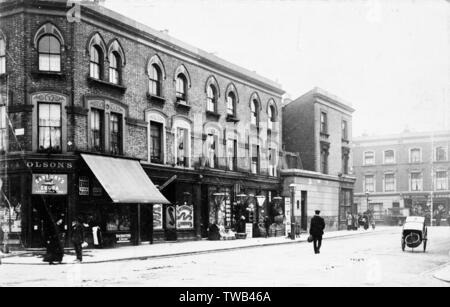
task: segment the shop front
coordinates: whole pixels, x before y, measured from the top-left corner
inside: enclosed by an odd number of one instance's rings
[[[81,154],[82,161],[78,176],[78,200],[75,215],[88,224],[92,234],[87,242],[94,246],[98,245],[107,247],[121,245],[137,245],[143,242],[153,242],[153,231],[159,229],[159,224],[154,230],[154,221],[161,218],[161,208],[165,205],[169,207],[170,203],[155,186],[143,169],[139,161],[135,160],[86,154]]]

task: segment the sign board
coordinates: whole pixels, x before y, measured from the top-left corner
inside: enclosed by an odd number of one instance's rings
[[[154,230],[162,230],[163,228],[163,206],[160,204],[155,204],[153,207],[153,226]]]
[[[193,229],[194,227],[194,218],[193,214],[194,210],[193,205],[183,205],[181,206],[177,206],[177,208],[176,225],[177,229]]]
[[[246,223],[246,230],[247,238],[253,238],[253,224],[251,223]]]
[[[103,193],[103,190],[100,184],[96,178],[94,178],[92,185],[92,195],[95,197],[101,197]]]
[[[119,243],[130,243],[131,241],[131,234],[116,234],[116,242]]]
[[[23,128],[17,128],[19,129],[15,129],[15,135],[18,136],[23,136],[25,133],[25,129]]]
[[[176,229],[176,210],[174,206],[170,206],[166,207],[166,229]]]
[[[79,195],[82,196],[89,196],[89,178],[85,176],[80,176],[79,179]]]
[[[50,174],[33,174],[32,181],[32,194],[49,195],[67,195],[68,183],[67,185],[68,175]]]

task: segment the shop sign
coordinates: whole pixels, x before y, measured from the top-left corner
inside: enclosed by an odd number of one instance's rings
[[[89,178],[85,176],[80,176],[79,179],[79,195],[82,196],[88,196],[89,194]]]
[[[162,210],[163,206],[160,204],[155,204],[153,207],[153,226],[154,230],[162,230],[163,228],[163,214]]]
[[[166,209],[166,229],[176,229],[176,210],[174,206],[168,206]]]
[[[193,212],[194,210],[192,205],[183,205],[181,206],[177,206],[177,215],[176,224],[178,229],[193,229],[194,227],[194,223]]]
[[[68,171],[66,170],[71,170],[74,168],[73,163],[74,162],[59,161],[45,160],[47,161],[31,160],[27,160],[26,162],[26,166],[31,169],[38,169],[59,170],[63,170]]]
[[[131,241],[131,234],[116,234],[116,239],[117,243],[130,243]]]
[[[32,194],[57,195],[67,195],[67,191],[68,187],[67,183],[68,177],[67,175],[51,174],[33,174],[32,181]]]
[[[251,223],[246,223],[246,232],[247,238],[253,238],[253,224]]]

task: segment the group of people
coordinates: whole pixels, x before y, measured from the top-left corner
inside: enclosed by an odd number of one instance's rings
[[[368,212],[364,212],[363,214],[353,214],[350,212],[347,213],[347,230],[356,230],[361,226],[363,226],[366,230],[368,229],[370,225],[374,228],[375,228],[375,221],[372,214],[371,214],[369,210]]]
[[[54,223],[50,223],[46,232],[45,245],[46,243],[46,254],[44,257],[44,261],[50,263],[48,264],[53,265],[57,263],[61,264],[63,260],[64,254],[64,246],[62,242],[64,238],[63,233],[64,233],[63,226],[64,220],[60,219]],[[72,243],[76,253],[76,262],[81,263],[83,259],[82,250],[82,246],[85,241],[84,232],[84,226],[82,222],[81,218],[78,218],[72,222],[71,229],[71,243]]]

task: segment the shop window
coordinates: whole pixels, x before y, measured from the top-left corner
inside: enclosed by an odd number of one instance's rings
[[[90,77],[96,79],[102,79],[103,63],[103,53],[101,49],[98,45],[93,45],[90,49]]]
[[[375,176],[373,175],[366,175],[364,179],[364,188],[366,192],[375,192]]]
[[[103,151],[104,139],[103,135],[104,127],[103,123],[104,121],[104,115],[103,111],[96,109],[92,108],[94,109],[91,109],[91,128],[90,126],[91,134],[91,145],[93,150],[96,151]]]
[[[150,125],[150,140],[151,146],[150,150],[151,160],[152,163],[159,163],[159,164],[163,163],[163,152],[162,148],[163,132],[163,126],[161,123],[155,122],[151,122]]]
[[[227,114],[231,116],[235,116],[236,115],[235,111],[236,105],[236,96],[233,92],[229,92],[227,96]]]
[[[121,143],[122,137],[121,133],[122,131],[121,126],[122,120],[122,116],[119,114],[115,113],[111,113],[110,116],[110,152],[114,155],[118,155],[122,154],[122,148]]]
[[[121,62],[120,57],[116,52],[112,52],[109,56],[109,82],[115,84],[120,84],[120,77],[121,69],[120,64]]]
[[[395,175],[393,174],[385,174],[384,179],[384,191],[387,192],[393,192],[396,190],[395,183]]]
[[[131,222],[130,215],[131,217],[129,206],[123,206],[113,207],[109,206],[103,208],[107,211],[106,218],[106,230],[112,232],[127,232],[131,230]]]
[[[448,172],[446,171],[437,171],[436,174],[436,190],[447,190],[448,188]]]
[[[411,191],[422,191],[423,189],[423,176],[421,172],[414,172],[410,174],[410,183]]]
[[[179,74],[176,79],[176,95],[177,101],[186,101],[187,95],[187,80],[184,74]]]
[[[4,39],[2,38],[0,38],[0,75],[6,73],[6,44]]]
[[[447,148],[443,147],[438,147],[437,146],[436,151],[435,161],[446,161],[447,159]]]
[[[152,64],[150,67],[149,74],[149,92],[151,95],[158,96],[162,96],[161,89],[161,81],[162,77],[161,69],[156,64]]]
[[[39,150],[61,151],[61,137],[62,133],[61,116],[61,104],[39,103],[38,108],[38,116]]]
[[[59,40],[55,36],[51,35],[43,35],[39,40],[38,44],[39,62],[39,71],[56,72],[61,72],[61,45]]]
[[[7,121],[6,106],[4,105],[0,107],[0,152],[3,152],[7,150],[8,130],[7,131],[8,126]]]

